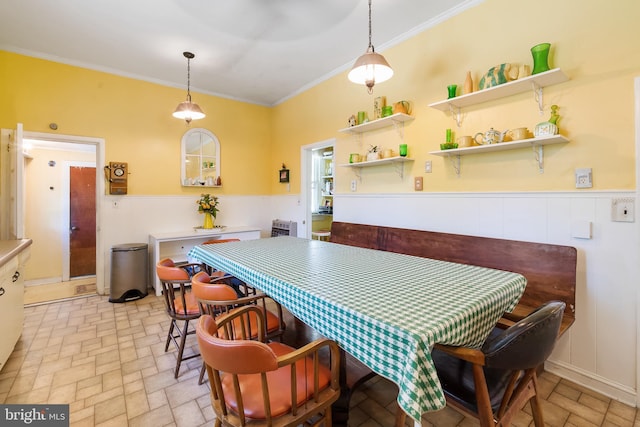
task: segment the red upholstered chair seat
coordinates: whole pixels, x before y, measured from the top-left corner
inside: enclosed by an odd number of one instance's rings
[[[316,340],[298,349],[293,348],[278,342],[265,343],[264,311],[255,305],[249,304],[215,318],[207,314],[201,315],[196,328],[199,346],[205,364],[211,388],[211,401],[216,417],[216,426],[238,426],[252,425],[251,420],[262,426],[272,425],[293,426],[303,425],[331,426],[331,404],[338,399],[340,392],[339,380],[340,354],[336,343],[325,338]],[[238,329],[235,324],[237,319],[248,319],[251,312],[257,321],[256,329],[259,333],[256,340],[248,339],[247,329],[244,324]],[[328,358],[330,367],[323,363]],[[293,377],[291,369],[296,369]]]
[[[274,371],[266,372],[267,380],[269,387],[269,394],[272,416],[277,417],[291,411],[291,366],[285,366]],[[248,418],[257,419],[266,419],[260,374],[238,375],[240,390],[243,400],[245,414]],[[297,401],[299,405],[303,403],[313,395],[313,359],[307,358],[296,363],[297,377]],[[232,375],[222,373],[222,383],[226,404],[238,414],[238,402],[235,396]],[[284,355],[296,349],[278,342],[272,342],[267,344],[276,357]],[[326,366],[320,366],[319,379],[319,390],[325,389],[329,385],[331,378],[331,372]],[[250,361],[244,361],[241,363],[250,363]]]

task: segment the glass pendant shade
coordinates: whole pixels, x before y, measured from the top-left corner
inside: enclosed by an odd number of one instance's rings
[[[176,118],[185,120],[188,123],[194,120],[203,119],[205,115],[201,108],[197,104],[190,101],[183,101],[178,105],[176,109],[172,115]]]
[[[357,59],[348,75],[349,80],[354,83],[366,85],[370,93],[375,84],[383,82],[389,79],[393,76],[393,70],[383,56],[370,49]]]
[[[183,52],[183,56],[187,59],[187,96],[186,101],[181,102],[177,107],[173,113],[172,116],[179,119],[185,120],[188,125],[192,120],[196,120],[204,118],[205,114],[198,104],[192,102],[190,92],[190,60],[196,56],[190,52]]]
[[[369,34],[369,44],[366,52],[357,59],[348,75],[348,79],[352,82],[358,84],[363,84],[367,87],[369,94],[373,94],[373,88],[376,83],[380,83],[390,79],[393,75],[393,70],[383,56],[375,52],[372,42],[371,7],[371,0],[368,1],[369,18],[368,22]]]

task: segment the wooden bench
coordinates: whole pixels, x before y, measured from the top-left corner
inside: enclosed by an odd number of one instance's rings
[[[561,336],[575,320],[575,298],[577,251],[574,247],[463,235],[417,230],[340,222],[332,222],[330,242],[399,253],[520,273],[527,279],[526,289],[518,305],[512,313],[505,313],[500,323],[506,326],[526,316],[533,310],[549,300],[559,300],[565,302],[566,306],[560,331]]]

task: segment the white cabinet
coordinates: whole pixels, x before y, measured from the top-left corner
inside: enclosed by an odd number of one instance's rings
[[[3,331],[0,335],[0,370],[2,368],[12,352],[23,330],[24,316],[24,282],[23,273],[24,265],[29,256],[29,251],[28,247],[31,243],[30,239],[20,243],[5,257],[6,252],[2,254],[4,263],[0,268],[0,322]],[[4,249],[7,242],[2,242],[0,249]]]
[[[236,227],[226,227],[204,231],[189,230],[191,231],[164,233],[154,233],[149,236],[150,262],[150,277],[157,295],[161,295],[161,285],[158,279],[155,271],[156,265],[161,259],[170,258],[176,262],[187,260],[187,255],[191,248],[206,241],[216,239],[229,239],[236,238],[242,240],[260,239],[260,229],[255,227],[238,226]]]

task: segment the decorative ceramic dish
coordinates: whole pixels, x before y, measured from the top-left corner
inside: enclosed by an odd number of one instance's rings
[[[220,225],[214,225],[214,227],[210,229],[206,229],[201,226],[194,227],[194,231],[204,233],[209,232],[220,231],[227,227],[226,226]]]

